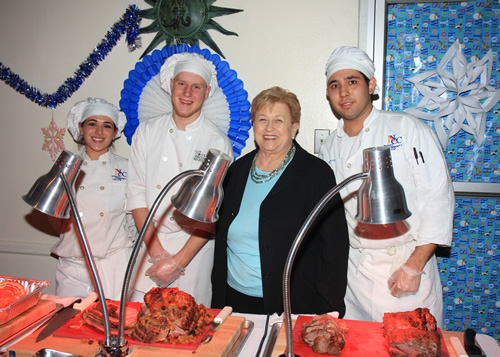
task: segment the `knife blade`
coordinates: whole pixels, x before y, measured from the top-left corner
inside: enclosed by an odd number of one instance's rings
[[[66,307],[60,309],[39,334],[36,339],[36,342],[40,342],[51,335],[60,327],[70,320],[75,316],[81,311],[82,311],[95,301],[97,299],[97,295],[95,292],[90,294],[83,300],[79,299],[75,301]]]
[[[215,331],[225,320],[232,312],[232,307],[228,306],[225,306],[218,314],[214,319],[214,321],[213,321],[210,329],[201,342],[202,343],[208,343],[212,338]]]

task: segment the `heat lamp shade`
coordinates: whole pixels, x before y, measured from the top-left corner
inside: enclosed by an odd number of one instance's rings
[[[80,170],[81,165],[83,161],[82,157],[74,154],[68,151],[64,150],[60,155],[49,172],[39,177],[26,195],[22,196],[23,200],[35,209],[45,214],[59,218],[69,218],[69,202],[61,176],[61,173],[65,175],[72,188]]]
[[[186,216],[197,221],[205,223],[212,223],[218,221],[218,210],[222,201],[223,197],[222,183],[232,158],[216,149],[210,149],[207,154],[206,158],[200,169],[203,174],[186,178],[178,192],[172,198],[172,202],[176,209]]]
[[[358,222],[369,224],[387,224],[402,221],[412,215],[407,206],[403,186],[395,179],[392,163],[390,148],[386,147],[378,147],[363,150],[364,158],[364,171],[370,175],[364,180],[358,192],[358,213],[355,218]]]

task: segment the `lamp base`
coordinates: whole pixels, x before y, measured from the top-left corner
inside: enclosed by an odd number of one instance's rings
[[[120,345],[117,335],[113,335],[109,337],[111,341],[110,346],[106,346],[102,343],[100,349],[96,352],[96,357],[123,357],[130,356],[133,351],[133,347],[129,347],[128,342],[124,339],[124,343]]]

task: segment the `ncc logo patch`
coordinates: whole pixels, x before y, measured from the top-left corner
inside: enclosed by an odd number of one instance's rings
[[[387,144],[384,146],[387,146],[391,148],[391,150],[393,150],[403,145],[403,140],[402,136],[398,136],[395,134],[391,135],[388,135],[387,140]]]
[[[112,175],[112,180],[117,181],[121,181],[126,180],[127,174],[127,172],[119,169],[115,168],[115,173],[116,174]]]

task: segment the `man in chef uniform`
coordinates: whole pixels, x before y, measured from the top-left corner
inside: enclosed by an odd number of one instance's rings
[[[450,177],[440,145],[433,130],[421,121],[400,113],[377,110],[372,104],[372,100],[378,98],[379,89],[374,78],[374,64],[364,51],[354,47],[340,47],[333,51],[326,65],[327,88],[326,93],[335,116],[340,119],[336,129],[320,147],[319,156],[331,165],[339,182],[354,174],[362,172],[363,150],[370,147],[386,146],[391,148],[392,161],[396,178],[403,186],[411,216],[403,222],[385,225],[368,225],[358,223],[354,218],[357,212],[357,192],[362,182],[349,185],[340,192],[344,201],[346,216],[349,228],[350,244],[348,271],[348,285],[345,298],[346,306],[345,319],[372,321],[382,321],[384,312],[409,311],[419,307],[428,307],[442,328],[443,314],[442,290],[435,254],[436,246],[449,246],[451,242],[455,200]]]
[[[204,116],[202,109],[204,102],[218,86],[215,66],[197,53],[181,53],[170,56],[164,63],[160,71],[161,88],[171,95],[173,112],[141,122],[133,137],[129,160],[127,188],[127,209],[131,211],[138,229],[141,230],[151,207],[160,192],[171,179],[183,171],[199,168],[210,148],[215,148],[233,157],[232,145],[228,137]],[[211,297],[211,277],[214,243],[208,232],[214,227],[200,227],[199,223],[189,219],[175,210],[171,202],[171,196],[175,194],[180,186],[180,182],[170,190],[162,201],[144,238],[146,248],[138,258],[138,268],[131,297],[131,301],[142,301],[144,294],[154,287],[177,287],[181,290],[192,295],[198,304],[210,305]]]

